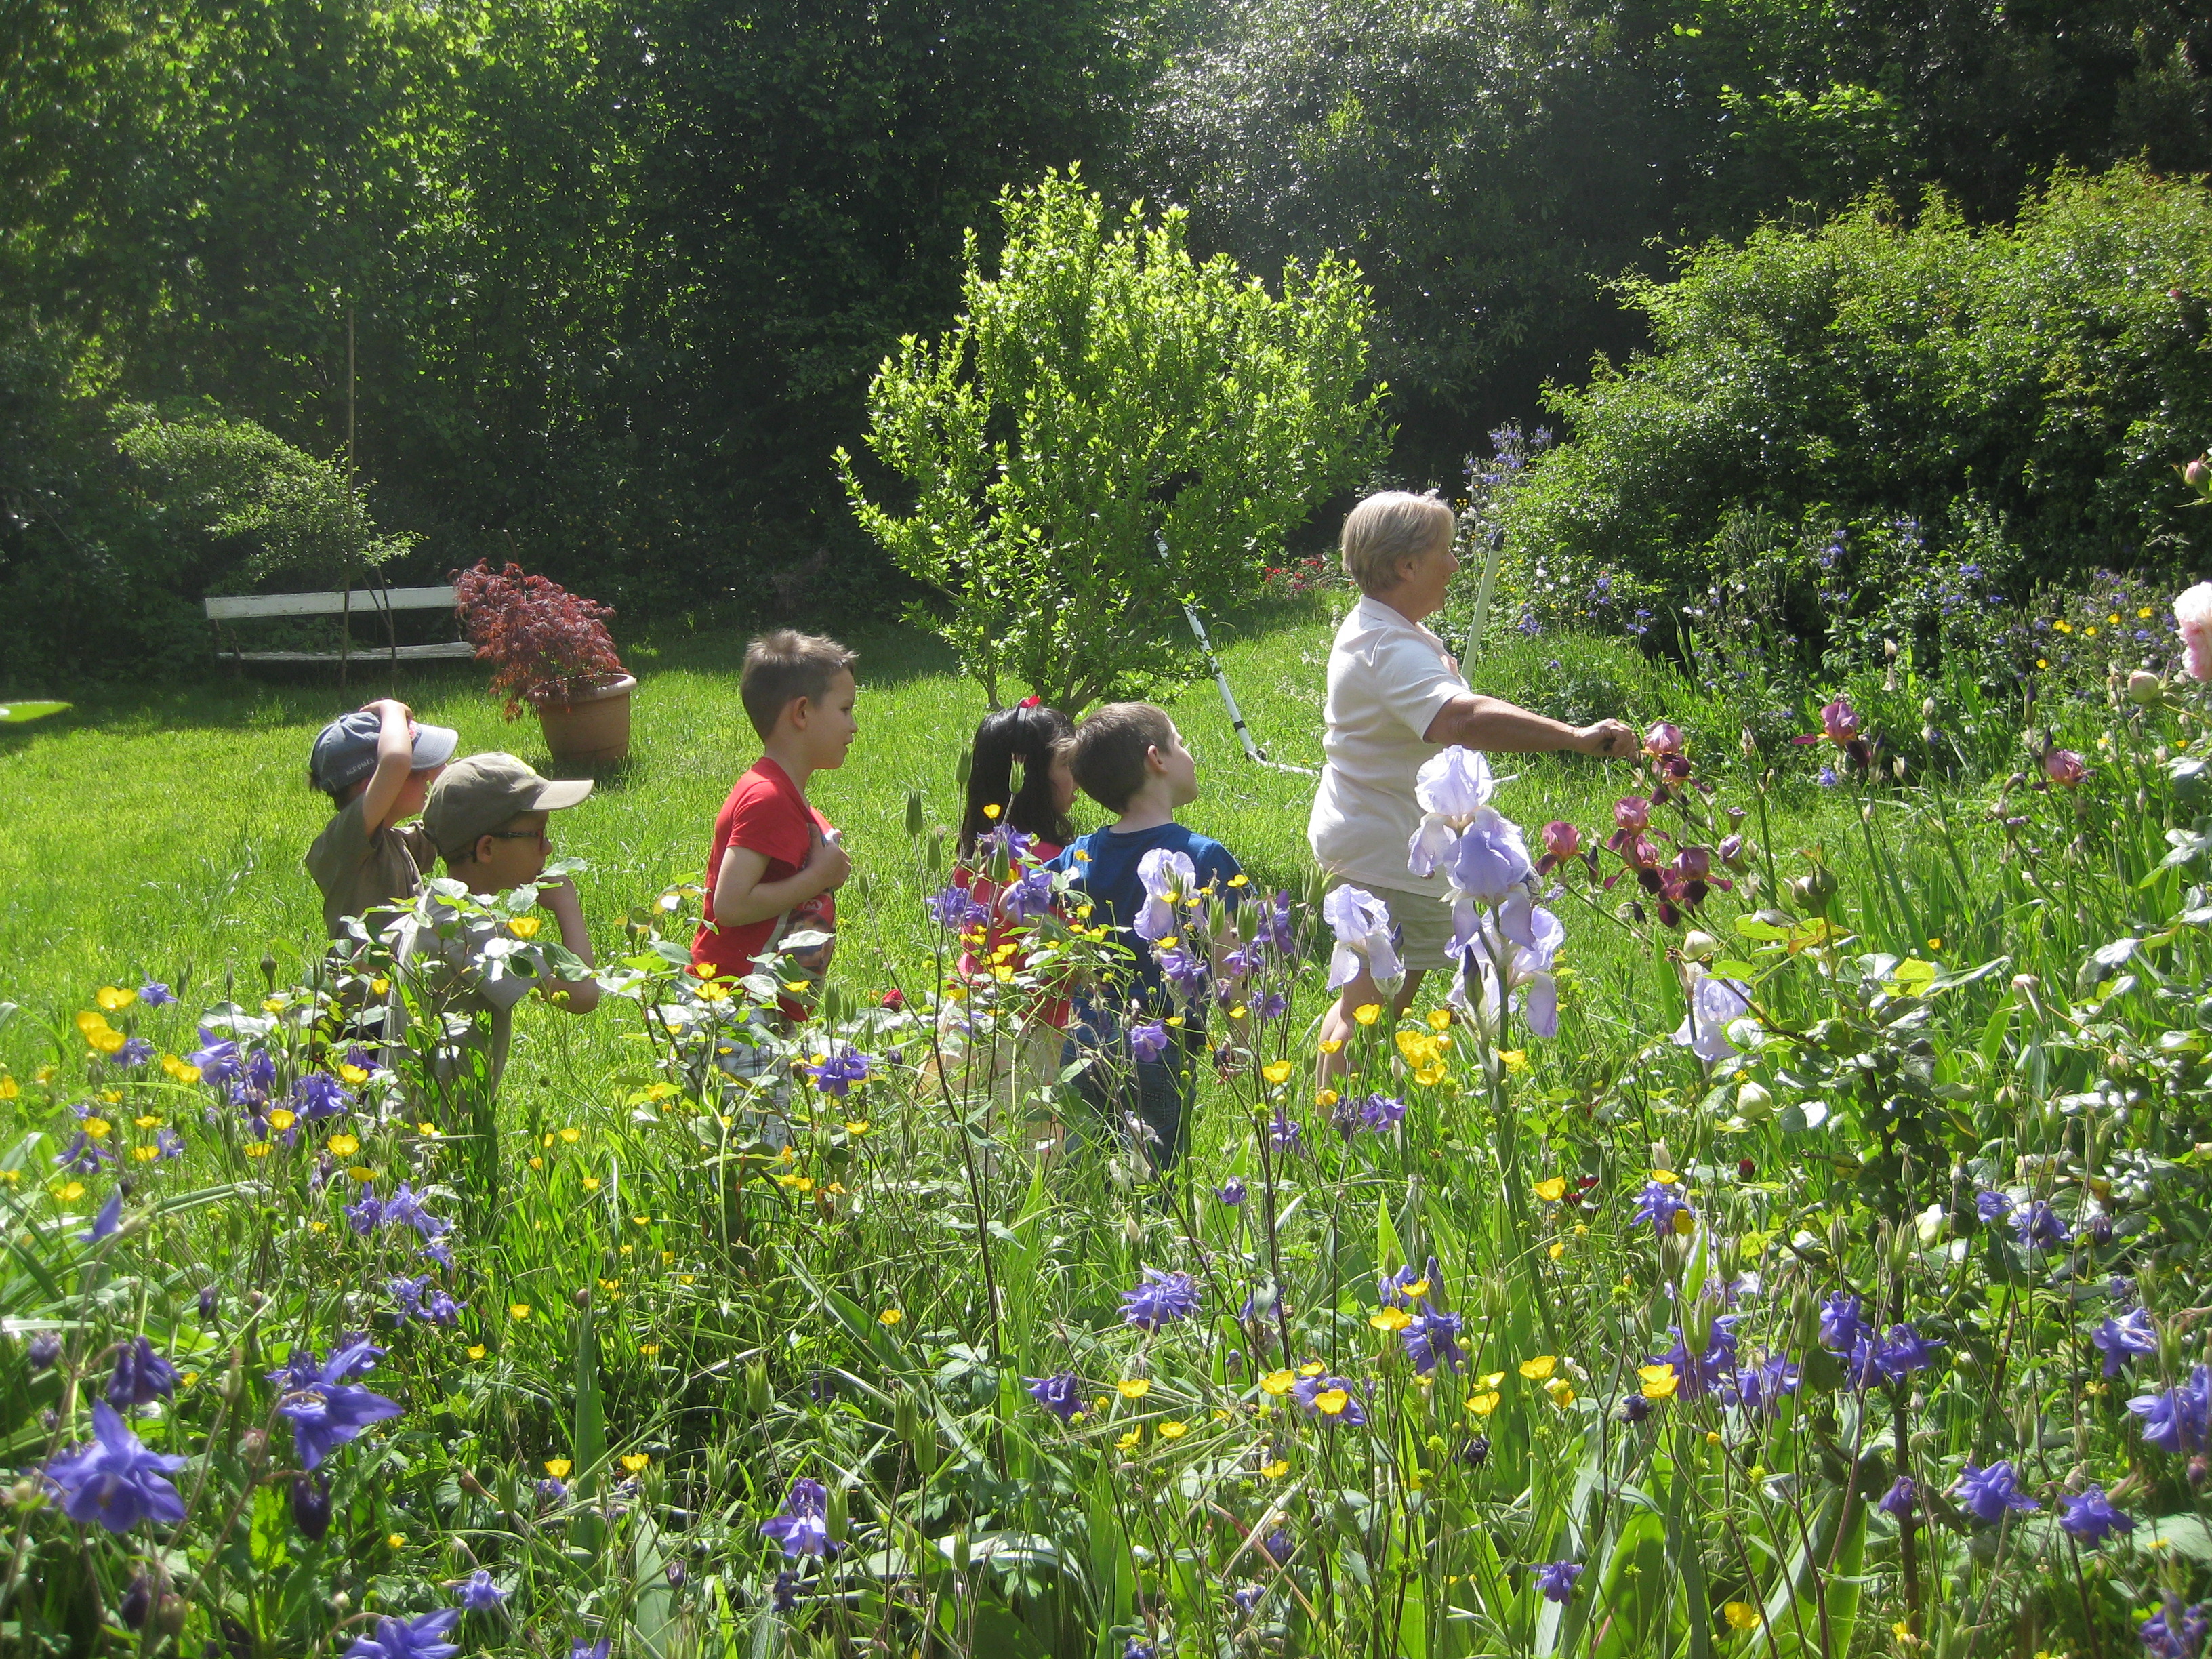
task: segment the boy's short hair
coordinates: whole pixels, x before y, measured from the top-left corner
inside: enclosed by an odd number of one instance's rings
[[[1149,749],[1168,750],[1176,739],[1172,720],[1164,710],[1147,702],[1125,702],[1106,705],[1085,717],[1060,747],[1079,786],[1106,809],[1119,813],[1146,781],[1146,756]]]
[[[750,721],[763,740],[769,737],[784,710],[796,698],[820,701],[837,673],[850,672],[858,654],[834,639],[780,629],[753,639],[747,648],[741,676],[740,698]]]
[[[1339,541],[1342,569],[1366,593],[1383,592],[1396,586],[1399,561],[1419,556],[1431,547],[1449,540],[1456,529],[1456,519],[1451,509],[1435,495],[1391,490],[1370,495],[1355,506],[1345,521]]]

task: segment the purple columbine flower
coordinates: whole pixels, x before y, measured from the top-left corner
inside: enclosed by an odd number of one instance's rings
[[[1737,1384],[1741,1406],[1747,1412],[1755,1414],[1778,1411],[1782,1397],[1796,1393],[1800,1380],[1800,1368],[1784,1356],[1776,1354],[1739,1370]]]
[[[1389,1132],[1403,1120],[1407,1109],[1404,1102],[1399,1098],[1377,1093],[1366,1096],[1358,1104],[1358,1121],[1367,1130],[1378,1134]]]
[[[77,1236],[82,1242],[98,1243],[115,1234],[118,1229],[123,1202],[122,1193],[118,1190],[108,1198],[96,1215],[91,1229]]]
[[[2062,1512],[2057,1523],[2060,1528],[2093,1548],[2114,1534],[2130,1534],[2136,1523],[2130,1517],[2115,1509],[2110,1503],[2102,1485],[2091,1484],[2080,1495],[2062,1500]]]
[[[1063,1370],[1046,1376],[1024,1379],[1024,1387],[1036,1402],[1054,1414],[1064,1423],[1071,1422],[1085,1409],[1077,1374],[1071,1370]]]
[[[1133,1635],[1127,1638],[1122,1659],[1158,1659],[1158,1650],[1156,1644],[1144,1640],[1139,1637]]]
[[[63,1153],[55,1156],[52,1162],[72,1173],[88,1175],[97,1173],[103,1166],[115,1161],[115,1155],[92,1140],[87,1133],[80,1130]]]
[[[127,1038],[119,1048],[109,1057],[108,1063],[115,1067],[127,1069],[141,1066],[152,1059],[155,1051],[152,1043],[143,1037],[134,1036]]]
[[[241,1057],[235,1040],[219,1038],[204,1025],[198,1030],[203,1047],[188,1057],[188,1063],[198,1068],[201,1081],[220,1086],[236,1080],[241,1076]]]
[[[1819,1319],[1819,1338],[1823,1346],[1834,1352],[1847,1353],[1855,1350],[1861,1334],[1868,1329],[1862,1317],[1862,1298],[1838,1291],[1828,1296],[1823,1303]]]
[[[1992,1224],[2003,1220],[2011,1214],[2014,1207],[2013,1200],[2002,1192],[1992,1189],[1981,1189],[1976,1194],[1975,1206],[1978,1217],[1984,1224]]]
[[[2103,1354],[2103,1374],[2107,1379],[2118,1376],[2131,1358],[2156,1352],[2159,1339],[2148,1310],[2137,1308],[2117,1317],[2109,1316],[2092,1332],[2090,1340]]]
[[[989,916],[988,908],[977,901],[965,887],[952,884],[926,899],[925,906],[933,921],[939,926],[951,932],[963,933],[985,925]]]
[[[351,1441],[369,1425],[398,1416],[402,1409],[396,1402],[349,1381],[352,1376],[370,1369],[384,1352],[364,1340],[335,1352],[328,1362],[319,1366],[312,1352],[295,1348],[286,1366],[268,1375],[287,1385],[276,1408],[291,1424],[295,1449],[307,1470],[314,1471],[336,1447]]]
[[[2212,1620],[2204,1604],[2185,1607],[2177,1596],[2167,1593],[2160,1609],[2137,1632],[2146,1652],[2155,1659],[2193,1659],[2201,1653],[2208,1633],[2212,1633]]]
[[[1677,1230],[1675,1217],[1686,1213],[1694,1218],[1694,1213],[1678,1185],[1656,1181],[1648,1182],[1639,1194],[1631,1222],[1650,1222],[1656,1236],[1662,1237]]]
[[[1218,1189],[1218,1197],[1223,1204],[1232,1207],[1244,1204],[1248,1196],[1247,1187],[1241,1178],[1233,1176]]]
[[[1583,1565],[1559,1559],[1538,1567],[1536,1577],[1537,1588],[1546,1599],[1562,1605],[1571,1598],[1577,1581],[1585,1570]]]
[[[603,1637],[588,1644],[583,1638],[573,1638],[570,1659],[609,1659],[611,1650],[611,1638]]]
[[[853,1085],[864,1083],[871,1073],[872,1060],[869,1055],[848,1046],[842,1052],[826,1055],[815,1064],[804,1066],[799,1068],[813,1079],[817,1089],[824,1095],[842,1099],[848,1097]]]
[[[787,1557],[795,1559],[804,1555],[828,1556],[836,1547],[827,1532],[827,1491],[820,1482],[803,1477],[793,1481],[781,1513],[759,1524],[761,1533],[781,1547]]]
[[[1211,978],[1210,967],[1203,956],[1179,946],[1155,951],[1154,961],[1164,978],[1176,994],[1186,1000],[1196,1000],[1206,994]]]
[[[1129,1028],[1128,1035],[1129,1045],[1135,1059],[1142,1062],[1158,1062],[1170,1048],[1171,1038],[1164,1021],[1157,1019]]]
[[[1164,1324],[1186,1319],[1196,1312],[1201,1297],[1191,1274],[1146,1267],[1143,1269],[1139,1285],[1122,1296],[1124,1322],[1126,1325],[1154,1331]]]
[[[155,1351],[147,1336],[141,1334],[119,1345],[113,1371],[106,1390],[107,1401],[121,1411],[172,1395],[178,1375],[170,1362]]]
[[[1357,1427],[1364,1425],[1368,1419],[1354,1385],[1347,1379],[1326,1375],[1298,1379],[1292,1387],[1292,1395],[1312,1417],[1325,1425]],[[1340,1393],[1345,1397],[1340,1402],[1334,1397]]]
[[[118,1413],[103,1400],[91,1407],[94,1439],[56,1455],[39,1474],[59,1497],[65,1514],[80,1524],[97,1523],[119,1534],[146,1519],[162,1525],[180,1522],[185,1516],[184,1502],[166,1476],[185,1468],[187,1459],[154,1452],[143,1444]]]
[[[2033,1511],[2040,1509],[2039,1503],[2019,1488],[2014,1467],[2009,1460],[2002,1460],[1984,1469],[1970,1461],[1962,1470],[1954,1491],[1964,1508],[1985,1524],[2000,1522],[2007,1511]]]
[[[2212,1372],[2201,1364],[2195,1368],[2189,1381],[2179,1387],[2136,1396],[2126,1401],[2127,1409],[2142,1419],[2142,1437],[2145,1443],[2168,1453],[2196,1452],[2206,1447],[2209,1419],[2212,1419]]]
[[[1725,1399],[1736,1381],[1738,1342],[1733,1328],[1739,1316],[1722,1316],[1714,1319],[1705,1352],[1693,1359],[1678,1328],[1669,1328],[1676,1340],[1672,1348],[1661,1355],[1652,1357],[1648,1363],[1671,1365],[1679,1381],[1679,1396],[1686,1401],[1717,1394]]]
[[[1417,1270],[1410,1262],[1377,1280],[1377,1303],[1389,1307],[1409,1308],[1413,1306],[1433,1288],[1441,1286],[1441,1274],[1437,1258],[1430,1256],[1425,1270]],[[1409,1290],[1415,1285],[1424,1286],[1418,1293],[1409,1294]]]
[[[141,1001],[149,1007],[159,1007],[173,1004],[177,1000],[170,987],[158,981],[149,981],[141,987],[138,993]]]
[[[1288,1119],[1283,1109],[1279,1106],[1269,1128],[1270,1139],[1276,1148],[1286,1155],[1295,1156],[1303,1150],[1303,1126],[1297,1121]]]
[[[507,1599],[507,1594],[496,1586],[489,1570],[479,1567],[470,1577],[459,1585],[459,1604],[464,1610],[484,1612],[497,1611]]]
[[[1264,1025],[1283,1018],[1289,1012],[1289,1000],[1281,992],[1270,991],[1255,998],[1249,1005],[1251,1016],[1256,1024]]]
[[[355,1205],[346,1207],[344,1212],[349,1224],[356,1234],[364,1237],[375,1231],[382,1222],[384,1206],[375,1194],[372,1187],[365,1185],[362,1189],[362,1195]]]
[[[2054,1248],[2069,1241],[2071,1237],[2070,1231],[2050,1203],[2038,1199],[2022,1206],[2014,1216],[2014,1232],[2021,1246],[2029,1249]]]
[[[291,1092],[297,1115],[307,1121],[339,1115],[352,1109],[355,1097],[334,1075],[317,1071],[300,1079]]]
[[[1873,1348],[1874,1364],[1887,1382],[1899,1382],[1914,1371],[1927,1368],[1935,1363],[1935,1351],[1944,1344],[1922,1338],[1911,1324],[1900,1323],[1891,1326],[1885,1339]]]
[[[998,902],[1008,918],[1017,922],[1032,920],[1051,911],[1054,900],[1052,874],[1042,869],[1032,869],[1003,888]]]
[[[459,1620],[459,1608],[445,1608],[407,1620],[388,1615],[377,1620],[373,1635],[356,1638],[345,1651],[343,1659],[446,1659],[460,1650],[458,1645],[442,1639]]]
[[[157,1158],[161,1161],[168,1161],[182,1156],[185,1150],[185,1145],[179,1134],[171,1127],[164,1127],[156,1131],[155,1146]]]
[[[1462,1328],[1462,1318],[1456,1314],[1437,1310],[1424,1304],[1424,1310],[1400,1331],[1401,1342],[1418,1374],[1430,1375],[1440,1363],[1455,1372],[1464,1369],[1465,1357],[1456,1340]]]
[[[1917,1482],[1911,1477],[1900,1475],[1877,1504],[1876,1507],[1904,1525],[1911,1524],[1918,1499]]]
[[[1255,907],[1258,923],[1254,942],[1281,955],[1286,955],[1293,949],[1295,942],[1291,902],[1288,891],[1278,890],[1268,906]]]

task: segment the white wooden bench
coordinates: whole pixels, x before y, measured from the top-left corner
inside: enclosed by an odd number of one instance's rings
[[[398,661],[473,659],[476,648],[464,640],[420,645],[398,645],[392,615],[399,611],[453,609],[458,598],[453,586],[380,588],[341,592],[208,598],[204,602],[205,614],[216,630],[219,653],[234,663],[338,664],[342,672],[351,659]],[[386,646],[355,651],[349,641],[338,651],[246,650],[223,645],[223,624],[282,617],[329,616],[350,617],[355,615],[381,615],[388,640]]]

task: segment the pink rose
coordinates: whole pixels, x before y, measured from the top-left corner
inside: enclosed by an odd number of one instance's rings
[[[2191,678],[2200,682],[2212,681],[2212,582],[2201,582],[2181,593],[2173,602],[2173,610],[2185,649],[2185,670]]]

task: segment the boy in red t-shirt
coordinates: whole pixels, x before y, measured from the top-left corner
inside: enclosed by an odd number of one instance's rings
[[[704,919],[691,947],[692,970],[702,977],[741,977],[757,971],[758,957],[781,955],[773,969],[780,981],[802,977],[819,985],[827,972],[835,939],[781,951],[781,940],[805,933],[835,934],[834,891],[849,877],[851,865],[830,821],[807,801],[805,791],[813,773],[842,766],[856,732],[854,653],[833,640],[785,629],[763,635],[748,645],[739,692],[748,718],[763,739],[764,754],[738,781],[717,817],[707,869]],[[780,1005],[788,1018],[804,1018],[805,1006],[786,997]]]

